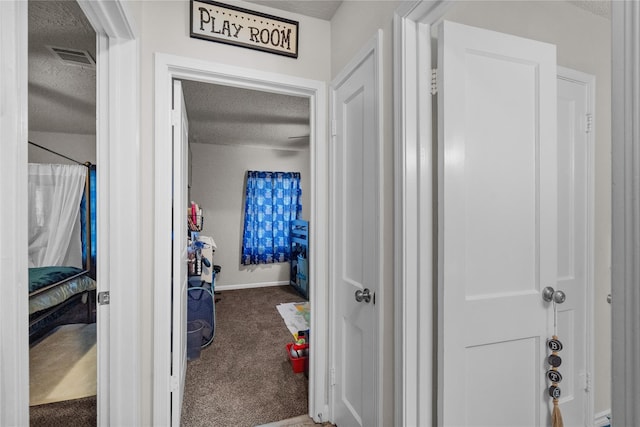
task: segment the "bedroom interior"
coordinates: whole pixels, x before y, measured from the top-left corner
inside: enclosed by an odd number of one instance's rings
[[[60,410],[61,405],[73,408],[78,406],[79,398],[94,414],[97,377],[96,364],[96,144],[95,130],[96,120],[95,33],[75,2],[29,2],[29,85],[28,89],[29,111],[29,270],[30,412],[32,425],[50,422],[52,418],[46,415]]]
[[[308,381],[303,369],[294,371],[294,363],[304,360],[290,360],[286,345],[297,339],[297,330],[287,329],[287,321],[277,309],[286,304],[308,307],[307,283],[302,265],[306,257],[306,250],[297,249],[290,262],[266,263],[255,260],[242,263],[240,259],[243,252],[243,228],[248,200],[247,183],[259,175],[286,177],[293,180],[298,175],[302,194],[298,218],[308,218],[309,158],[308,140],[309,124],[309,101],[302,98],[182,80],[189,127],[189,162],[188,185],[189,199],[196,201],[203,217],[200,233],[214,241],[211,264],[220,267],[214,275],[215,301],[215,338],[203,345],[199,355],[188,363],[182,419],[182,426],[196,425],[204,416],[214,424],[227,425],[253,425],[276,421],[306,414]],[[306,231],[297,225],[297,246],[304,247]],[[264,171],[296,171],[300,174],[276,174]],[[231,410],[250,405],[254,410],[250,412]],[[199,280],[199,275],[193,275],[189,281]],[[302,228],[308,227],[308,222],[302,221]],[[213,100],[225,99],[224,105]],[[202,266],[203,275],[208,267]]]

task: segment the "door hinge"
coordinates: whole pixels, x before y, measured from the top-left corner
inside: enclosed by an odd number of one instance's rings
[[[585,115],[586,119],[585,126],[585,131],[586,133],[590,133],[592,132],[593,122],[593,116],[590,112]]]
[[[110,303],[110,292],[108,291],[102,291],[104,292],[99,292],[97,296],[97,301],[98,305],[109,305]]]
[[[587,393],[591,392],[592,384],[591,373],[587,372],[585,375],[585,386],[584,388]]]
[[[336,383],[335,368],[331,368],[330,371],[330,386],[335,386]]]
[[[170,378],[170,390],[171,392],[175,392],[178,391],[178,380],[177,376],[173,375]]]
[[[436,95],[438,91],[437,76],[437,69],[435,68],[431,70],[431,86],[430,91],[431,95]]]
[[[177,126],[180,122],[181,117],[179,115],[177,110],[173,109],[171,111],[171,123],[173,126]]]
[[[331,135],[332,137],[337,136],[337,120],[333,119],[331,121]]]

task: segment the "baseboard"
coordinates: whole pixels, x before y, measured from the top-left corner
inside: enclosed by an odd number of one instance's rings
[[[256,283],[242,284],[220,285],[215,284],[215,291],[223,291],[244,289],[259,288],[275,286],[284,286],[289,285],[289,281],[281,281],[277,282],[266,282]]]
[[[610,426],[611,422],[609,416],[610,418],[611,411],[610,410],[606,410],[595,414],[594,418],[594,426],[597,427],[603,427]]]

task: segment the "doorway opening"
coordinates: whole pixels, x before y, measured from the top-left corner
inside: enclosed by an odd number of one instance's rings
[[[29,397],[31,425],[45,425],[54,421],[62,423],[70,419],[90,425],[97,421],[97,403],[96,242],[96,115],[96,64],[97,34],[76,1],[28,1],[28,61],[29,147],[28,151],[29,261]]]
[[[172,383],[171,370],[171,318],[172,302],[167,296],[171,294],[171,244],[170,235],[167,231],[171,229],[171,192],[173,177],[161,171],[171,170],[172,160],[171,116],[172,96],[173,79],[193,81],[307,98],[310,112],[309,129],[310,188],[308,199],[310,227],[309,234],[309,277],[310,325],[314,341],[309,351],[309,404],[308,413],[315,421],[324,421],[327,416],[326,388],[327,340],[327,288],[326,284],[327,260],[327,215],[326,188],[327,166],[326,127],[326,89],[324,83],[193,59],[160,54],[156,56],[155,116],[156,182],[155,205],[155,234],[156,242],[154,250],[156,280],[154,351],[154,423],[168,423],[171,418]],[[174,391],[180,388],[179,384],[173,387]]]
[[[187,364],[183,409],[181,419],[183,425],[197,424],[203,417],[219,425],[253,425],[282,420],[308,413],[308,379],[304,372],[304,363],[309,359],[300,354],[293,366],[287,366],[286,345],[294,341],[299,330],[308,330],[309,304],[306,293],[298,293],[291,285],[291,275],[297,276],[298,259],[286,250],[273,256],[286,262],[259,263],[259,256],[244,247],[248,238],[242,231],[248,226],[263,222],[272,235],[291,239],[289,220],[295,218],[309,222],[310,205],[309,98],[186,80],[181,83],[187,117],[189,148],[187,181],[188,201],[196,204],[196,223],[187,216],[195,261],[189,264],[189,284],[187,290],[187,358],[193,357]],[[277,183],[283,195],[254,207],[270,204],[266,216],[283,210],[275,221],[249,221],[247,185],[255,180],[257,185]],[[202,346],[194,352],[190,344],[191,336],[198,333],[198,325],[203,327]],[[255,409],[251,411],[230,411],[239,404]],[[290,332],[281,314],[298,327]],[[296,272],[292,273],[293,260]]]

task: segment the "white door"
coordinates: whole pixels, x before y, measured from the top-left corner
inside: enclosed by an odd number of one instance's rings
[[[558,335],[563,345],[561,371],[563,375],[560,404],[565,426],[581,426],[588,425],[590,381],[591,345],[592,329],[588,327],[591,323],[587,316],[588,301],[590,301],[593,258],[591,238],[593,234],[591,225],[593,210],[590,206],[593,196],[592,141],[590,137],[592,119],[589,102],[589,93],[592,89],[586,84],[593,79],[581,73],[565,69],[559,69],[558,74],[558,281],[557,288],[565,292],[567,296],[566,302],[558,306]]]
[[[557,265],[557,242],[556,73],[555,46],[445,21],[440,28],[438,51],[439,84],[438,91],[439,140],[438,227],[439,250],[438,287],[439,308],[438,389],[438,424],[449,426],[543,426],[548,424],[550,412],[546,377],[546,342],[552,331],[552,305],[544,302],[540,292],[547,286],[556,287]]]
[[[333,422],[340,426],[372,426],[378,423],[378,343],[377,339],[379,308],[375,297],[379,290],[379,182],[378,153],[379,147],[378,114],[376,39],[360,59],[349,65],[332,86],[332,104],[334,135],[331,154],[332,230],[332,271],[334,311],[332,316],[334,334],[332,340],[334,351],[333,372],[335,383],[333,390]]]
[[[173,135],[173,206],[172,277],[172,333],[171,394],[171,421],[173,426],[180,426],[186,369],[186,340],[187,318],[186,295],[188,279],[187,264],[187,219],[186,215],[187,203],[188,137],[188,123],[180,80],[174,80],[172,123]]]

